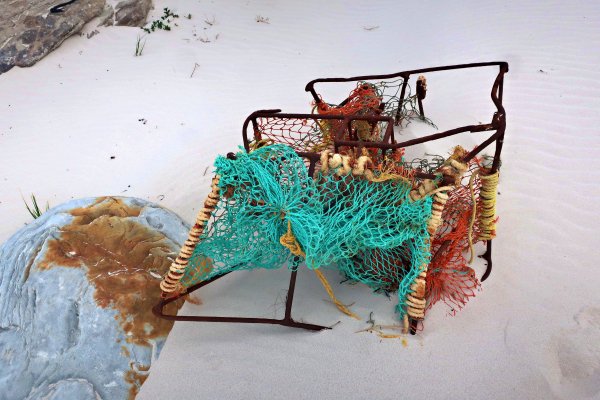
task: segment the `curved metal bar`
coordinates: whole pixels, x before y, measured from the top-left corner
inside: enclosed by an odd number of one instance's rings
[[[336,140],[336,144],[339,146],[356,146],[360,144],[366,147],[372,147],[389,150],[393,150],[401,148],[415,145],[435,140],[465,132],[480,132],[493,130],[496,128],[491,124],[485,124],[483,125],[471,125],[457,128],[435,134],[398,143],[390,143],[372,142],[360,141],[362,142],[343,140]]]
[[[321,100],[313,87],[317,83],[344,82],[379,79],[390,79],[400,77],[407,79],[413,74],[442,71],[493,66],[499,66],[501,71],[508,72],[508,62],[498,61],[495,62],[490,62],[474,63],[445,66],[418,69],[399,72],[390,74],[370,75],[357,76],[346,78],[321,78],[310,81],[305,87],[305,91],[310,92],[316,102],[320,104]]]
[[[502,104],[503,81],[504,75],[508,70],[508,64],[504,62],[504,65],[501,65],[499,72],[496,78],[492,87],[491,96],[492,100],[497,108],[498,113],[504,116],[505,114],[505,110]]]
[[[491,240],[487,242],[486,252],[482,255],[480,257],[485,259],[487,263],[485,272],[484,273],[481,278],[481,282],[483,282],[490,276],[492,269],[492,240]]]
[[[255,111],[248,116],[245,120],[243,124],[242,133],[244,147],[247,152],[251,151],[250,150],[248,137],[247,133],[247,129],[250,122],[253,122],[253,124],[255,135],[258,130],[256,129],[255,122],[256,118],[263,114],[276,114],[281,112],[281,109],[264,109]]]

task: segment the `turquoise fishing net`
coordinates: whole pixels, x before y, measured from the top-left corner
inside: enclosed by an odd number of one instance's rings
[[[303,263],[310,269],[337,268],[347,279],[366,284],[375,291],[398,292],[399,302],[397,309],[402,317],[405,312],[405,299],[421,265],[428,263],[430,258],[427,222],[431,214],[431,201],[429,197],[414,202],[409,199],[410,183],[400,179],[374,182],[360,176],[346,175],[338,176],[335,169],[330,169],[327,173],[317,172],[314,177],[309,176],[304,160],[288,145],[276,144],[260,148],[250,153],[238,152],[235,160],[220,156],[215,163],[216,174],[220,175],[220,200],[213,213],[207,229],[195,249],[181,283],[186,287],[228,272],[256,268],[275,269],[286,265],[293,270]],[[305,256],[295,255],[280,243],[280,237],[288,232],[288,223]],[[207,269],[207,259],[213,267]]]

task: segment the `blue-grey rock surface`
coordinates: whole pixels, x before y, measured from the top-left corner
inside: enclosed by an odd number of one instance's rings
[[[147,375],[151,363],[158,355],[173,323],[152,316],[151,309],[160,296],[159,282],[187,236],[188,226],[174,213],[140,199],[107,197],[75,200],[54,208],[20,230],[0,247],[0,399],[115,399],[134,398]]]

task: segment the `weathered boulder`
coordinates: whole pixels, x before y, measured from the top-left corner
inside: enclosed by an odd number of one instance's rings
[[[147,15],[152,7],[152,0],[125,0],[120,2],[114,7],[115,15],[114,24],[122,26],[143,26],[146,22]]]
[[[80,31],[85,24],[95,18],[100,16],[100,22],[106,25],[114,25],[141,26],[145,23],[147,15],[152,6],[152,0],[124,0],[115,4],[111,1],[99,0],[18,0],[0,2],[0,74],[7,71],[15,66],[25,67],[30,66],[58,47],[67,38]]]
[[[158,206],[139,199],[106,197],[75,200],[49,210],[36,220],[19,231],[0,247],[0,376],[0,399],[112,399],[133,398],[146,377],[152,361],[157,357],[172,326],[172,322],[157,318],[150,312],[160,295],[159,282],[187,235],[188,227],[177,215]]]
[[[79,32],[88,21],[100,15],[104,7],[105,0],[79,0],[64,7],[64,11],[57,13],[50,12],[50,8],[62,2],[55,0],[17,0],[9,2],[0,2],[0,28],[0,73],[4,72],[15,66],[30,66],[57,47],[67,38],[73,34]]]

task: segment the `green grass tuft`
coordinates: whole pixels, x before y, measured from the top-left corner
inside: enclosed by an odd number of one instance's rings
[[[138,35],[136,43],[135,54],[136,57],[142,55],[146,42],[146,39],[143,37]],[[144,39],[143,41],[142,43],[142,39]]]
[[[28,211],[33,218],[36,219],[40,217],[44,211],[41,211],[38,205],[37,200],[33,194],[31,196],[32,203],[31,208],[25,199],[23,199],[23,200]],[[49,203],[47,202],[45,211],[49,210]]]

